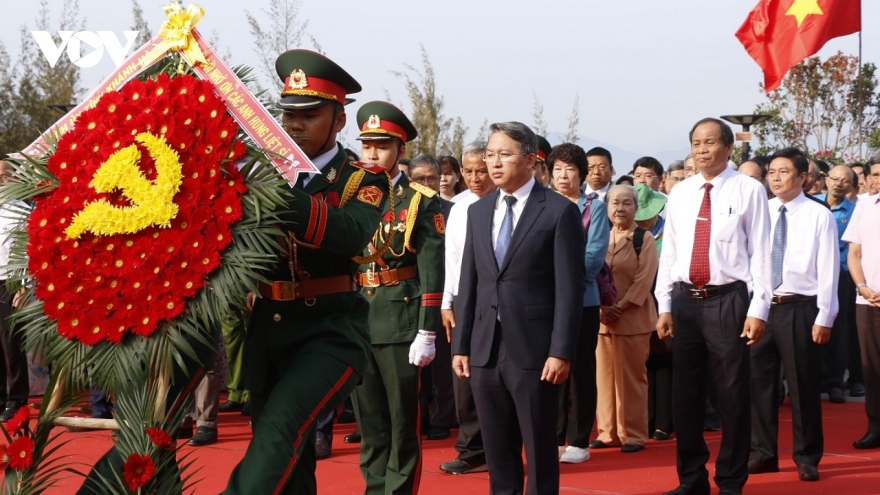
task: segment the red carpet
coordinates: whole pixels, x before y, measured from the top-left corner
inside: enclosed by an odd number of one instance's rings
[[[880,450],[855,450],[851,444],[865,433],[866,421],[863,403],[851,402],[839,406],[825,401],[823,405],[826,443],[826,452],[820,466],[821,480],[813,483],[798,482],[796,468],[791,460],[790,410],[787,405],[782,407],[780,430],[780,473],[751,476],[744,492],[751,495],[795,494],[800,495],[827,494],[868,495],[880,494]],[[561,493],[624,494],[659,494],[676,487],[674,440],[663,442],[651,441],[645,450],[635,454],[623,454],[618,449],[592,450],[592,460],[576,465],[562,464]],[[243,455],[251,435],[246,418],[236,413],[220,415],[220,442],[203,448],[183,447],[182,452],[193,452],[197,468],[195,494],[219,494],[224,488],[230,472]],[[456,476],[445,474],[438,469],[439,464],[455,457],[454,438],[441,441],[425,441],[423,445],[424,465],[420,495],[467,495],[488,493],[488,473]],[[354,430],[354,425],[337,425],[332,455],[328,460],[319,461],[317,470],[319,494],[327,495],[364,493],[358,466],[358,446],[343,443],[344,435]],[[63,438],[73,440],[62,450],[72,461],[85,464],[79,468],[84,471],[111,445],[109,431],[64,434]],[[73,494],[83,481],[72,475],[46,493],[61,495]],[[713,460],[720,441],[720,433],[706,433]]]

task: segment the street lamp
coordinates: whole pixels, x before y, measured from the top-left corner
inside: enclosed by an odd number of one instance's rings
[[[747,114],[745,115],[727,115],[721,116],[721,118],[733,124],[741,125],[743,129],[742,138],[737,140],[742,141],[742,160],[743,162],[747,161],[749,157],[751,136],[750,131],[750,126],[762,123],[771,118],[771,115],[759,114]]]

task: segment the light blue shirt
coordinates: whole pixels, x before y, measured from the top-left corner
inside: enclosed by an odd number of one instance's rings
[[[844,200],[837,206],[830,209],[836,221],[839,242],[840,256],[840,267],[842,271],[849,271],[847,261],[849,243],[843,241],[842,238],[848,224],[851,220],[857,204],[845,197]],[[827,194],[820,194],[813,197],[827,202]]]
[[[610,222],[607,215],[607,206],[603,201],[596,199],[591,202],[590,225],[587,233],[585,254],[584,258],[585,268],[586,289],[584,294],[583,303],[584,307],[600,306],[600,294],[596,278],[605,261],[610,235]],[[582,215],[586,207],[587,196],[583,193],[578,200],[577,205]]]

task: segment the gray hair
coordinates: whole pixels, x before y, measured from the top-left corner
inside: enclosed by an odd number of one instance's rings
[[[611,187],[606,195],[606,199],[616,190],[624,190],[629,191],[632,195],[637,209],[639,206],[638,193],[634,186],[626,184],[619,184]]]
[[[411,160],[409,166],[411,174],[412,171],[420,167],[429,166],[433,167],[439,176],[441,172],[440,166],[438,160],[430,154],[419,154]]]
[[[490,125],[489,130],[491,134],[498,133],[503,133],[512,139],[517,142],[522,152],[526,154],[533,154],[537,152],[537,137],[530,127],[520,122],[512,121],[508,122],[494,123]]]
[[[867,171],[866,169],[866,174],[867,176],[870,172],[870,168],[874,165],[876,165],[880,164],[880,154],[870,156],[866,163]]]
[[[668,167],[667,172],[670,173],[675,171],[679,171],[684,170],[684,161],[682,160],[674,160]]]
[[[462,151],[462,162],[464,161],[464,157],[468,155],[479,155],[481,156],[485,154],[487,147],[487,143],[485,140],[477,139],[465,145]]]

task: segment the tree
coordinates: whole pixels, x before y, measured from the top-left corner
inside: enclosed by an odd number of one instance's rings
[[[21,42],[21,53],[12,71],[10,58],[4,46],[0,42],[0,77],[0,105],[0,152],[18,152],[31,143],[62,116],[57,108],[50,108],[50,105],[69,105],[77,102],[82,90],[79,86],[79,69],[66,57],[60,57],[53,69],[34,43],[28,29],[22,26],[20,30]],[[84,29],[84,20],[78,19],[77,14],[79,10],[77,1],[65,2],[60,14],[60,20],[57,30],[79,31]],[[48,0],[41,0],[34,30],[51,32]],[[53,36],[57,45],[61,41]]]
[[[781,147],[794,146],[833,163],[839,163],[864,157],[865,146],[879,145],[874,138],[880,135],[880,97],[875,64],[863,63],[860,78],[858,57],[839,52],[823,61],[818,57],[811,57],[792,68],[780,88],[767,95],[767,101],[756,106],[755,113],[771,115],[771,119],[753,129],[761,144],[755,152],[765,154]]]
[[[405,86],[412,108],[410,119],[419,134],[417,138],[407,146],[408,156],[413,156],[423,153],[427,153],[435,156],[440,152],[447,152],[452,153],[456,147],[454,143],[458,140],[458,150],[462,148],[462,143],[466,128],[460,118],[455,120],[444,116],[443,111],[444,104],[442,96],[437,95],[434,70],[424,46],[421,46],[422,54],[422,72],[407,63],[406,72],[392,71],[392,74],[405,79]]]
[[[144,45],[150,41],[153,36],[148,24],[143,15],[143,11],[137,0],[132,0],[132,14],[134,22],[130,30],[139,32],[134,42],[134,47],[139,47]]]
[[[262,9],[262,13],[269,20],[268,26],[264,27],[267,23],[247,11],[245,13],[250,30],[254,38],[255,50],[258,56],[257,67],[262,77],[254,85],[259,89],[264,89],[263,83],[269,84],[264,88],[271,94],[279,94],[283,88],[283,82],[279,80],[275,68],[275,61],[279,54],[298,47],[302,44],[303,38],[308,37],[317,51],[321,51],[315,39],[306,32],[308,25],[308,20],[300,21],[300,9],[302,0],[270,0],[269,9]]]
[[[569,143],[576,144],[579,140],[578,131],[577,131],[579,124],[579,93],[576,94],[572,110],[569,118],[567,132],[563,140],[564,143]]]
[[[535,133],[542,136],[546,136],[548,131],[547,124],[543,117],[544,109],[537,96],[533,90],[533,107],[532,116],[534,123],[532,127]]]
[[[487,141],[489,137],[489,126],[488,119],[484,119],[484,120],[479,129],[477,135],[475,139],[482,141]]]

